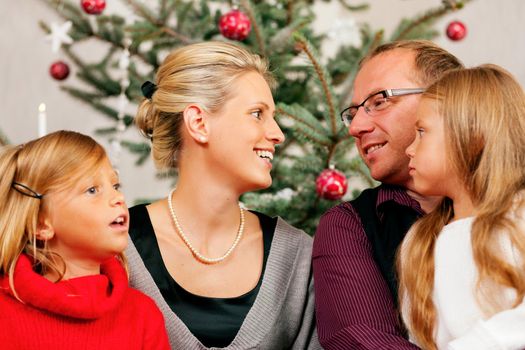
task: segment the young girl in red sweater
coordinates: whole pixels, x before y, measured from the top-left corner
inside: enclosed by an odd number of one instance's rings
[[[128,242],[128,212],[119,185],[118,175],[112,167],[103,148],[90,137],[70,131],[59,131],[16,147],[6,147],[0,154],[0,349],[169,349],[163,318],[153,301],[139,292],[128,287],[128,280],[122,253]]]

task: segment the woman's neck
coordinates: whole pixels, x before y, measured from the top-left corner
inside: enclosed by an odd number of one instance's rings
[[[185,230],[191,232],[192,236],[197,235],[203,237],[209,235],[219,235],[223,234],[228,237],[235,233],[237,228],[239,227],[240,211],[238,202],[239,198],[239,194],[224,187],[211,183],[203,183],[199,185],[187,182],[180,178],[177,186],[172,195],[172,203],[174,211],[179,221]]]

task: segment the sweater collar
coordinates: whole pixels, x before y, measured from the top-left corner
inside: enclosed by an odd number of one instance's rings
[[[44,311],[64,316],[82,319],[97,319],[118,306],[123,297],[128,285],[126,273],[120,262],[114,257],[101,264],[101,274],[74,278],[53,283],[34,271],[31,258],[26,255],[21,255],[16,265],[14,273],[14,287],[19,298],[26,304]],[[1,276],[0,281],[0,288],[6,290],[9,294],[14,295],[9,285],[9,276]]]

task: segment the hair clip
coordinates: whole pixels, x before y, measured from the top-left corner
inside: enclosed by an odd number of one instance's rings
[[[142,84],[141,89],[143,96],[151,100],[153,94],[157,89],[157,85],[149,81],[147,81]]]
[[[13,182],[12,187],[15,190],[23,195],[28,196],[33,198],[42,199],[44,195],[37,192],[33,190],[27,186],[23,184],[15,182]]]

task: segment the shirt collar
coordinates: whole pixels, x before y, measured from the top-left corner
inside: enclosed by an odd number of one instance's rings
[[[410,207],[416,211],[419,215],[425,215],[420,205],[416,200],[409,196],[405,188],[398,186],[384,184],[380,184],[379,188],[376,205],[376,209],[378,217],[382,219],[383,213],[382,208],[384,203],[391,201],[404,206]]]

